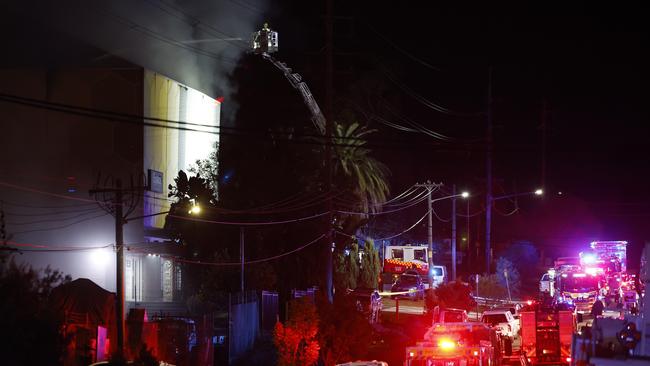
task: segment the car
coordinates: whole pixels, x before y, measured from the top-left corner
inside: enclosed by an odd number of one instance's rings
[[[424,299],[425,287],[421,277],[416,271],[409,270],[399,276],[391,288],[391,293],[399,293],[390,297],[395,298],[407,298],[417,300]]]
[[[430,270],[430,274],[432,277],[433,288],[435,288],[442,284],[446,283],[447,281],[447,271],[445,266],[439,265],[433,265]]]
[[[462,309],[448,308],[439,308],[437,305],[434,309],[433,323],[461,323],[468,322],[469,318],[467,313],[468,312]]]
[[[522,306],[521,304],[515,303],[506,303],[498,305],[497,305],[491,308],[490,310],[503,310],[508,311],[512,314],[515,319],[519,319],[519,311],[521,310]]]
[[[352,296],[355,301],[356,305],[358,311],[365,315],[370,323],[378,323],[380,319],[381,310],[383,306],[382,297],[376,289],[359,287],[350,292],[348,296]]]
[[[482,313],[481,322],[486,324],[492,327],[503,337],[514,339],[515,335],[519,332],[519,321],[515,319],[509,310],[488,310]]]
[[[551,286],[551,281],[549,273],[545,273],[540,280],[539,285],[539,291],[542,293],[546,292],[550,292]]]

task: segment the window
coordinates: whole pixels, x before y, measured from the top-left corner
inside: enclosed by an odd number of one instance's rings
[[[403,249],[392,249],[391,252],[391,257],[394,259],[402,261],[404,260],[404,254]]]
[[[162,264],[162,283],[163,301],[168,302],[173,301],[173,292],[172,285],[173,285],[172,278],[173,278],[172,261],[170,260],[164,260]]]
[[[424,249],[417,249],[413,251],[414,253],[414,259],[417,260],[424,262],[428,261],[427,260],[426,255],[426,250]]]
[[[505,313],[503,314],[492,314],[484,315],[482,319],[482,322],[488,324],[492,326],[496,325],[500,323],[507,323],[508,319]]]
[[[438,267],[434,267],[433,266],[432,271],[433,276],[443,276],[443,272],[442,268]]]
[[[181,291],[182,289],[182,273],[180,264],[175,264],[175,271],[174,278],[175,290],[177,291]]]

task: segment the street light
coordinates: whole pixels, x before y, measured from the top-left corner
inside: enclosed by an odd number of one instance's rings
[[[443,185],[429,182],[425,184],[416,184],[415,187],[425,187],[428,191],[428,266],[429,270],[428,277],[429,288],[433,289],[433,280],[431,272],[433,267],[433,260],[432,256],[433,248],[433,239],[432,230],[433,212],[432,203],[450,198],[454,199],[453,201],[452,230],[452,243],[455,239],[455,198],[459,196],[465,198],[469,197],[469,192],[463,192],[460,194],[455,194],[455,184],[453,187],[453,194],[448,196],[432,199],[431,193],[432,194],[434,187],[439,187]],[[455,276],[455,242],[452,246],[452,268],[454,271],[451,273]]]
[[[486,208],[486,229],[485,246],[486,254],[485,252],[486,262],[486,273],[490,274],[491,256],[491,210],[493,202],[497,200],[522,196],[530,195],[534,195],[539,196],[543,195],[543,189],[539,188],[534,191],[525,192],[495,197],[488,195],[488,204]]]

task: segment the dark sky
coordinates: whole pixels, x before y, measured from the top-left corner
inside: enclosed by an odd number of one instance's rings
[[[642,8],[613,4],[600,8],[594,5],[553,6],[548,3],[522,6],[480,7],[470,5],[454,8],[436,3],[347,1],[334,1],[334,29],[335,103],[341,107],[364,101],[360,112],[373,112],[402,125],[398,117],[411,119],[428,129],[464,141],[460,143],[445,143],[420,133],[399,132],[375,121],[369,123],[380,131],[374,141],[377,156],[392,169],[391,183],[395,192],[427,179],[476,191],[471,208],[480,209],[484,191],[486,115],[460,116],[439,113],[424,104],[429,101],[453,111],[472,114],[486,110],[489,68],[492,72],[495,193],[532,190],[542,183],[542,102],[546,100],[546,198],[542,204],[521,200],[522,217],[553,216],[554,201],[568,199],[596,217],[598,236],[604,239],[633,238],[638,242],[649,237],[643,225],[650,217],[650,179],[646,138],[650,137],[648,125],[648,70],[647,25]],[[150,1],[98,3],[97,8],[87,10],[85,1],[49,2],[40,7],[17,1],[7,13],[12,21],[3,34],[18,51],[29,57],[41,57],[31,48],[47,46],[51,54],[58,49],[42,35],[55,28],[74,38],[162,72],[211,94],[229,94],[230,85],[211,82],[231,72],[242,50],[222,42],[196,44],[227,59],[224,63],[158,40],[132,25],[139,25],[167,39],[188,40],[215,37],[215,28],[245,41],[260,19],[267,19],[280,34],[280,51],[277,56],[303,75],[320,102],[324,96],[324,2],[228,0],[212,1]],[[224,124],[235,124],[236,103],[224,104]],[[203,23],[200,27],[188,28],[194,18]],[[278,93],[295,94],[289,86]],[[420,101],[407,93],[406,89],[419,96]],[[387,147],[397,140],[397,148]],[[393,115],[386,108],[397,110]]]
[[[590,239],[629,239],[636,246],[649,237],[644,224],[650,216],[650,181],[647,139],[650,134],[648,108],[648,72],[647,27],[640,8],[610,5],[606,7],[586,6],[506,6],[495,8],[467,6],[454,9],[430,3],[417,5],[412,2],[335,2],[335,57],[337,102],[344,103],[352,86],[367,74],[383,80],[386,89],[383,94],[401,113],[431,130],[460,139],[480,139],[485,137],[486,117],[454,117],[435,111],[408,95],[394,82],[386,80],[386,72],[427,100],[456,111],[469,112],[485,110],[489,67],[492,71],[495,194],[532,190],[542,183],[542,105],[546,102],[546,198],[540,203],[522,199],[517,220],[522,232],[538,231],[534,221],[545,217],[545,234],[530,234],[529,239],[553,242],[557,245],[578,246]],[[378,155],[394,171],[391,180],[396,192],[417,181],[432,180],[467,187],[484,200],[484,141],[468,144],[444,144],[436,148],[426,148],[436,141],[428,137],[395,131],[381,124],[373,123],[382,138],[407,139],[401,149],[376,149]],[[271,22],[281,33],[281,57],[290,60],[298,70],[307,70],[307,80],[316,80],[312,87],[316,96],[323,96],[322,82],[324,41],[322,14],[325,7],[315,8],[310,4],[286,6]],[[510,240],[518,238],[504,231],[511,219],[496,217],[497,239]],[[440,231],[448,232],[447,225],[438,223]],[[573,228],[566,228],[566,221],[573,222]],[[480,210],[480,202],[471,203]]]

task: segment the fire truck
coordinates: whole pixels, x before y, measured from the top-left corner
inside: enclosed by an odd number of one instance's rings
[[[558,285],[558,301],[574,305],[577,313],[589,313],[593,305],[596,301],[598,297],[602,278],[600,274],[595,273],[589,274],[582,270],[572,270],[563,272],[557,277]]]
[[[428,287],[428,280],[427,276],[429,272],[429,267],[427,262],[429,253],[428,246],[420,245],[403,245],[397,246],[389,245],[384,248],[384,255],[383,272],[381,278],[385,288],[387,286],[390,291],[390,286],[397,278],[401,274],[408,270],[415,270],[422,277],[426,287]]]
[[[600,287],[602,295],[618,302],[622,299],[628,277],[626,269],[626,251],[627,241],[595,241],[590,244],[590,249],[580,253],[581,265],[585,268],[585,272],[600,277],[601,285]]]
[[[546,304],[534,304],[525,308],[520,312],[521,332],[521,353],[527,360],[529,364],[536,365],[553,364],[558,365],[568,365],[571,361],[571,349],[572,335],[576,328],[576,319],[572,310],[561,310],[560,308]]]
[[[424,340],[411,347],[407,347],[404,366],[474,366],[501,365],[501,352],[499,339],[495,331],[485,324],[473,322],[464,323],[439,323],[430,328],[425,335]]]

